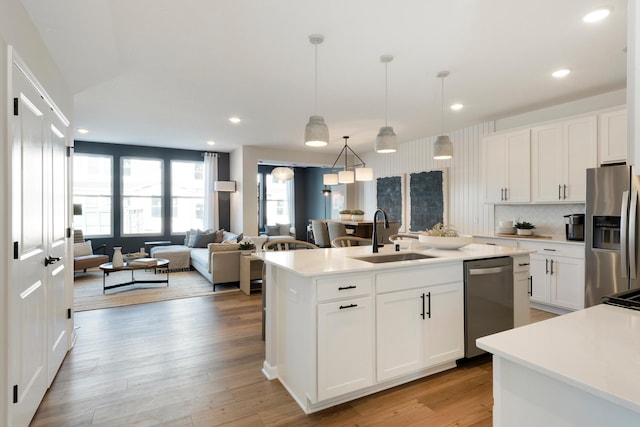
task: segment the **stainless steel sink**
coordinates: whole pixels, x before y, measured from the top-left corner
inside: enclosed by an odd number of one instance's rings
[[[352,257],[355,259],[367,262],[374,263],[380,263],[393,262],[415,260],[423,259],[436,258],[436,257],[428,255],[418,253],[410,252],[400,252],[400,253],[372,255],[359,257]]]

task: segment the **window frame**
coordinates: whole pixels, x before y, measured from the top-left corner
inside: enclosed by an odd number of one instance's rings
[[[120,183],[120,237],[125,238],[164,235],[165,233],[164,227],[165,211],[164,206],[165,196],[165,163],[164,158],[129,155],[120,156],[120,169],[119,173]],[[159,184],[160,192],[160,196],[127,196],[125,193],[125,183],[124,164],[126,160],[131,160],[151,162],[159,162],[160,168],[159,176],[160,180]],[[125,233],[125,216],[124,212],[125,208],[124,198],[137,198],[135,197],[146,198],[150,198],[152,202],[151,205],[152,213],[154,208],[153,199],[155,198],[159,199],[159,204],[160,214],[159,218],[160,222],[160,230],[147,233]]]
[[[115,238],[114,228],[115,220],[115,201],[116,195],[114,190],[115,185],[114,156],[110,154],[88,153],[74,153],[73,165],[74,175],[72,182],[72,197],[73,203],[76,203],[76,197],[89,198],[93,197],[96,198],[110,198],[109,221],[109,232],[106,234],[93,234],[86,228],[86,224],[85,220],[82,228],[74,222],[74,228],[82,229],[84,238]],[[76,193],[75,176],[75,172],[77,167],[76,162],[79,157],[92,158],[99,158],[108,160],[109,164],[109,168],[111,175],[111,179],[109,185],[110,191],[110,195],[97,195],[99,196],[80,194]],[[83,211],[83,218],[87,211]],[[86,206],[82,208],[86,210]]]

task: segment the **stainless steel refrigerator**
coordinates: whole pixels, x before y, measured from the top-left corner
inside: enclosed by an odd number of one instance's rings
[[[585,308],[602,302],[602,297],[626,290],[640,287],[639,272],[639,259],[638,244],[640,235],[638,202],[640,187],[640,177],[636,176],[631,166],[624,165],[620,166],[607,166],[587,170],[587,188],[585,230]]]

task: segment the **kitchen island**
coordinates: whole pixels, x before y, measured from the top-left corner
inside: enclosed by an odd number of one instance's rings
[[[636,426],[640,425],[640,311],[600,304],[593,307],[522,327],[478,339],[477,343],[480,348],[493,353],[494,426]]]
[[[451,368],[464,356],[464,312],[463,261],[467,260],[511,256],[518,263],[528,262],[529,250],[472,244],[457,250],[440,250],[417,248],[410,251],[394,252],[393,245],[385,245],[378,254],[372,254],[371,246],[258,253],[265,263],[266,279],[264,283],[266,319],[264,375],[270,379],[278,379],[307,414]],[[378,256],[401,256],[417,254],[428,258],[388,262],[367,262],[367,258]]]

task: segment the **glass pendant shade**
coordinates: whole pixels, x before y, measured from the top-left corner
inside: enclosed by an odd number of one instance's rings
[[[355,171],[355,180],[358,181],[372,181],[373,177],[373,172],[372,168],[362,167],[360,168],[356,168]]]
[[[271,174],[274,179],[281,181],[286,181],[291,180],[294,176],[294,172],[291,168],[285,167],[277,167],[272,170]]]
[[[344,184],[348,184],[353,183],[355,182],[354,175],[354,171],[348,170],[344,170],[346,171],[339,171],[338,174],[338,179],[339,183]]]
[[[453,144],[448,135],[440,135],[437,139],[434,145],[433,159],[440,160],[451,159],[453,156]]]
[[[377,153],[392,153],[397,151],[397,146],[398,146],[396,134],[391,126],[382,126],[376,138],[375,148]]]
[[[325,122],[323,116],[310,116],[309,121],[305,128],[305,145],[315,147],[319,147],[326,146],[329,141],[329,132],[328,127]]]
[[[332,174],[324,174],[323,177],[323,185],[336,185],[339,183],[338,180],[338,175],[336,174],[330,173]]]

